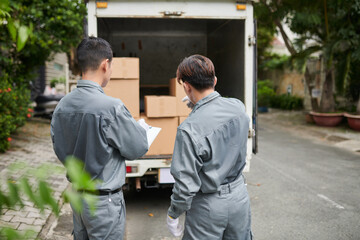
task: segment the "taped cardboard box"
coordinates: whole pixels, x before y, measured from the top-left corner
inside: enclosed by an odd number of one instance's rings
[[[176,97],[170,96],[164,96],[148,95],[144,97],[145,113],[146,117],[175,117],[177,116],[176,105]]]
[[[156,118],[150,118],[146,117],[143,113],[139,116],[144,119],[146,123],[150,125],[151,126],[158,127],[162,128],[159,134],[150,147],[150,148],[146,155],[171,155],[173,152],[175,141],[177,131],[178,121],[178,117]]]
[[[186,95],[182,85],[177,82],[176,78],[172,78],[169,82],[169,92],[171,96],[175,96],[176,98],[176,106],[177,116],[187,116],[190,114],[191,110],[192,109],[188,108],[185,102],[182,102],[182,100]]]
[[[138,79],[140,78],[139,63],[139,58],[113,58],[112,61],[112,73],[111,78],[114,79]]]
[[[125,105],[130,112],[133,117],[136,118],[140,116],[139,90],[139,81],[138,79],[136,80],[110,80],[106,87],[104,88],[103,89],[106,95],[116,98],[119,98]]]

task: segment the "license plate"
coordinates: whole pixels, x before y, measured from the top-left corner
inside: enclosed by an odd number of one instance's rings
[[[160,185],[161,184],[174,183],[175,181],[175,180],[171,174],[170,172],[170,168],[160,168],[159,171],[158,177]]]

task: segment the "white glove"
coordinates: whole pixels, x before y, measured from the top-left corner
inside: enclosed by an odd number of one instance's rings
[[[191,109],[193,109],[195,105],[194,105],[188,97],[189,96],[185,96],[182,100],[182,102],[186,102],[187,106]]]
[[[174,219],[169,216],[167,216],[167,224],[168,228],[172,235],[176,236],[174,237],[180,237],[183,232],[183,226],[181,225],[179,225],[179,218]]]
[[[144,119],[139,119],[138,122],[141,127],[145,129],[146,133],[149,129],[151,127],[146,123]]]

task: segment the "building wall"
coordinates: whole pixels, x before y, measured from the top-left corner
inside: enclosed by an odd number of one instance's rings
[[[67,57],[65,53],[57,53],[56,55],[55,53],[53,60],[46,62],[45,77],[46,75],[46,85],[49,85],[51,80],[55,78],[65,77],[66,71],[66,64],[68,61]]]
[[[276,93],[280,95],[283,94],[288,94],[300,97],[304,97],[305,95],[305,91],[304,75],[293,70],[286,69],[284,70],[271,70],[264,72],[259,73],[259,79],[263,80],[268,79],[272,81],[273,82]]]
[[[300,97],[304,97],[304,83],[303,74],[301,74],[295,71],[286,70],[281,73],[280,73],[276,79],[274,79],[274,83],[277,95],[278,94],[288,94]]]

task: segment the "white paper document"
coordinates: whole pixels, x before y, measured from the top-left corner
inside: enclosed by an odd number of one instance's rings
[[[141,127],[145,129],[147,133],[148,147],[149,148],[161,130],[161,128],[155,127],[153,127],[147,124],[144,119],[139,119],[138,122]]]
[[[150,148],[151,145],[161,130],[161,128],[155,127],[153,127],[149,126],[149,128],[147,132],[148,147]]]

